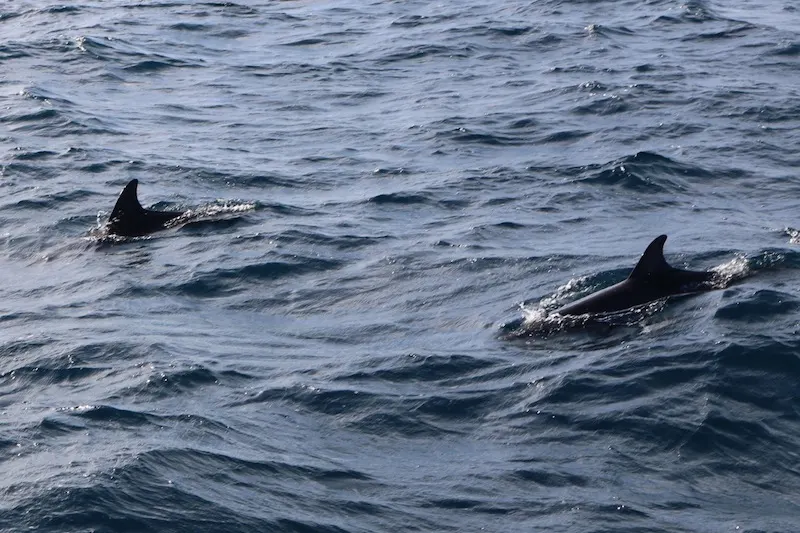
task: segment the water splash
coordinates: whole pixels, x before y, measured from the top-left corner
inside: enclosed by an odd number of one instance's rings
[[[722,289],[727,287],[732,283],[748,276],[752,270],[748,258],[743,255],[738,255],[728,261],[711,269],[715,274],[714,279],[710,282],[713,289]]]
[[[784,232],[790,237],[789,244],[800,244],[800,230],[795,229],[790,227],[785,227]]]

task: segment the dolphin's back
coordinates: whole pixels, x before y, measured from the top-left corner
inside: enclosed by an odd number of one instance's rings
[[[554,312],[563,315],[572,315],[608,313],[619,311],[672,295],[695,292],[710,288],[704,285],[713,279],[714,272],[691,271],[674,268],[667,263],[663,254],[663,246],[667,239],[667,235],[661,235],[651,242],[626,280],[566,305]]]
[[[621,282],[591,294],[558,309],[555,312],[561,315],[573,315],[598,314],[615,312],[630,308],[643,303],[642,297],[646,296],[639,289],[637,282],[627,279]]]

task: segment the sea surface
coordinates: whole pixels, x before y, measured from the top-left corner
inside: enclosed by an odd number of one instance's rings
[[[800,531],[800,8],[795,0],[271,1],[207,2],[14,0],[0,4],[0,532],[548,532],[791,533]],[[552,309],[625,278],[649,242],[667,233],[666,258],[675,267],[724,273],[716,291],[654,302],[619,319],[594,324],[552,322]],[[191,211],[189,222],[142,238],[111,238],[102,229],[121,189],[136,178],[144,206]]]

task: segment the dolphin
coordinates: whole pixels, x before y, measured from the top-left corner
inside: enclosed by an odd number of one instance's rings
[[[138,200],[137,193],[138,179],[133,179],[125,186],[116,203],[109,218],[106,228],[109,234],[130,237],[143,236],[166,228],[168,222],[184,214],[184,211],[165,211],[151,210],[143,208]]]
[[[601,314],[621,311],[670,296],[711,290],[715,289],[710,282],[715,279],[716,273],[712,271],[695,271],[683,270],[672,267],[665,260],[662,250],[668,235],[660,235],[651,242],[628,277],[623,281],[568,304],[554,311],[561,316],[570,315]]]

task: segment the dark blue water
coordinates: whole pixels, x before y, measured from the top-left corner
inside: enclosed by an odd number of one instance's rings
[[[788,0],[714,2],[662,0],[497,2],[171,2],[87,1],[63,4],[29,0],[0,6],[0,530],[55,532],[391,532],[402,531],[705,532],[800,532],[800,219],[800,10]],[[659,302],[621,323],[547,330],[533,328],[541,312],[624,278],[648,243],[660,233],[668,233],[667,258],[676,267],[726,272],[722,289]],[[124,184],[135,177],[144,205],[197,212],[193,223],[144,238],[114,242],[97,236]]]

